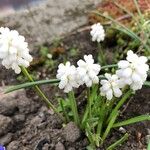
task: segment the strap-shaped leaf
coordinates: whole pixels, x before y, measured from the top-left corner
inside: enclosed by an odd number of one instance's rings
[[[129,135],[127,132],[122,138],[118,140],[107,148],[106,150],[113,150],[118,146],[122,144],[122,143],[128,139]]]
[[[6,89],[5,93],[9,93],[20,89],[33,87],[33,86],[37,85],[50,84],[54,84],[59,83],[59,80],[57,79],[52,79],[48,80],[42,80],[38,81],[28,82],[21,84],[13,86],[11,86],[7,89]]]
[[[140,115],[142,116],[138,116],[127,120],[116,123],[112,126],[115,128],[116,127],[124,126],[135,123],[143,121],[150,121],[150,115]]]

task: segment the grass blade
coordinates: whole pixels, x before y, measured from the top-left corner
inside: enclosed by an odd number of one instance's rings
[[[114,111],[112,117],[109,122],[107,127],[102,137],[102,141],[104,141],[107,137],[110,131],[113,126],[114,123],[116,119],[119,114],[119,112],[118,111]]]
[[[144,18],[139,7],[137,0],[133,0],[138,13],[142,22],[143,24],[144,22]]]
[[[130,16],[137,22],[137,20],[134,14],[126,8],[118,3],[116,2],[114,1],[116,0],[113,0],[113,3],[119,8],[123,11],[125,12]]]
[[[122,143],[128,139],[129,135],[127,132],[124,136],[113,144],[109,146],[106,150],[113,150],[118,146],[122,144]]]
[[[59,83],[59,80],[57,79],[52,79],[50,80],[42,80],[38,81],[28,82],[26,83],[13,86],[10,86],[7,90],[6,88],[5,94],[8,93],[21,89],[26,88],[32,87],[36,85],[51,84]]]
[[[119,110],[119,109],[125,102],[132,93],[132,90],[129,90],[121,99],[117,104],[116,106],[112,111],[112,112],[108,118],[107,123],[110,121],[114,113],[115,112]]]
[[[123,126],[135,123],[143,121],[147,121],[145,120],[150,121],[150,115],[140,115],[142,116],[138,116],[124,121],[116,123],[112,126],[115,127],[113,128]]]

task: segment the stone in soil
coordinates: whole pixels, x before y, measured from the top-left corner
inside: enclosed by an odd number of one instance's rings
[[[60,142],[58,142],[55,146],[55,150],[65,150],[65,149],[64,145]]]
[[[7,133],[12,129],[13,125],[13,120],[9,117],[2,115],[0,115],[0,136],[1,136]]]
[[[11,141],[13,142],[9,143],[8,147],[7,145],[7,150],[18,150],[19,146],[19,141]]]
[[[63,134],[66,141],[70,142],[74,143],[73,142],[77,141],[80,137],[81,135],[80,130],[74,122],[71,122],[67,124],[63,131]]]
[[[1,93],[0,102],[0,114],[7,115],[5,116],[10,116],[14,115],[17,111],[18,112],[22,114],[26,114],[36,111],[38,107],[37,102],[36,104],[33,100],[26,97],[26,93],[25,90],[21,90],[12,92],[13,93],[4,94],[4,88],[2,87],[0,87],[0,95]]]
[[[0,138],[0,144],[5,145],[6,145],[11,142],[12,138],[12,133],[9,133]]]

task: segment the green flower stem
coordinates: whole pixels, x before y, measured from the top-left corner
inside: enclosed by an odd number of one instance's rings
[[[74,119],[75,123],[80,126],[79,114],[78,113],[77,104],[75,99],[74,92],[72,91],[68,93],[69,98],[71,105],[71,107]]]
[[[52,109],[64,122],[64,119],[55,107],[48,99],[45,95],[37,85],[33,86],[35,87],[35,89],[39,95],[40,96],[42,97],[44,102],[46,103],[47,107]],[[26,68],[21,66],[21,69],[23,73],[28,79],[30,82],[34,82],[34,81],[28,72]]]
[[[100,56],[100,60],[101,62],[100,63],[104,65],[107,64],[106,61],[106,59],[104,53],[100,44],[99,42],[98,44],[98,48]]]
[[[108,119],[107,122],[108,123],[112,117],[113,113],[117,111],[125,102],[131,95],[133,91],[130,89],[130,90],[126,92],[119,102],[118,102],[116,106],[113,110]]]
[[[97,136],[100,137],[101,137],[102,128],[105,115],[105,112],[107,108],[106,109],[106,104],[102,105],[100,112],[100,116],[97,127]]]
[[[63,99],[60,100],[60,105],[62,109],[65,119],[65,123],[69,122],[69,117],[64,107],[63,103]]]
[[[107,148],[106,150],[113,150],[118,146],[120,145],[128,139],[129,135],[127,132],[122,138],[118,140]]]
[[[81,124],[82,129],[84,129],[85,125],[86,125],[86,121],[88,117],[88,105],[86,105],[85,113],[84,113]]]
[[[106,65],[101,67],[101,71],[103,69],[111,68],[118,67],[118,64],[114,64],[110,65]]]
[[[89,116],[90,121],[91,119],[91,114],[92,116],[91,111],[91,101],[90,88],[88,88],[87,91],[88,102],[88,106]]]

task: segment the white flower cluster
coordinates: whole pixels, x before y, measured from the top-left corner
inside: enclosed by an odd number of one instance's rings
[[[131,50],[127,52],[127,60],[122,60],[118,62],[118,66],[119,68],[114,75],[111,75],[107,73],[106,72],[105,77],[106,79],[101,80],[100,85],[101,83],[100,91],[102,96],[106,96],[107,99],[110,100],[115,96],[115,97],[119,97],[123,94],[122,93],[121,89],[125,87],[126,85],[130,85],[130,89],[136,90],[141,89],[143,84],[146,80],[147,76],[147,71],[149,70],[149,66],[146,64],[147,60],[147,58],[143,56],[139,56],[135,54],[131,51]],[[60,79],[59,87],[60,89],[64,89],[64,92],[68,93],[69,92],[74,88],[78,88],[79,86],[84,84],[88,87],[90,87],[94,84],[98,84],[99,80],[98,75],[100,71],[101,67],[99,64],[95,64],[92,55],[84,55],[84,60],[80,59],[77,63],[77,68],[74,66],[69,64],[71,63],[67,61],[66,65],[60,64],[57,73],[57,78]]]
[[[130,85],[130,88],[134,90],[134,91],[142,88],[143,83],[146,81],[147,75],[147,71],[149,70],[149,66],[146,64],[147,60],[148,59],[144,56],[137,56],[139,55],[132,53],[134,52],[130,50],[130,51],[127,52],[127,56],[126,60],[122,60],[118,62],[119,71],[118,69],[116,72],[116,73],[120,79],[120,80],[122,84],[122,86],[129,85]]]
[[[60,79],[59,87],[60,89],[64,89],[64,92],[68,93],[69,92],[75,87],[76,88],[80,86],[81,85],[86,84],[87,87],[91,87],[93,83],[94,84],[98,83],[99,81],[98,75],[101,67],[97,64],[94,64],[94,60],[92,56],[93,55],[86,55],[85,54],[84,59],[86,61],[80,60],[77,62],[78,66],[77,68],[74,66],[72,64],[72,67],[68,61],[66,64],[67,65],[60,64],[58,68],[57,74],[57,78]]]
[[[93,55],[85,55],[84,58],[84,60],[79,60],[77,63],[78,66],[77,71],[77,79],[79,84],[82,85],[85,83],[87,87],[91,87],[93,83],[94,84],[97,84],[99,81],[99,79],[97,75],[99,74],[101,67],[100,65],[96,64],[94,64],[94,60],[92,56]]]
[[[76,81],[76,74],[77,70],[76,72],[76,67],[70,64],[70,62],[66,62],[66,64],[65,65],[61,63],[58,67],[57,73],[57,77],[56,75],[57,79],[61,80],[60,81],[59,86],[60,89],[64,89],[64,93],[65,92],[67,93],[73,89],[73,87],[77,88],[79,86],[77,82]]]
[[[110,100],[113,98],[113,94],[115,97],[120,97],[122,94],[122,92],[119,85],[120,85],[119,79],[117,75],[111,75],[107,73],[106,72],[105,76],[107,80],[101,80],[101,82],[100,82],[102,86],[100,89],[101,93],[102,96],[106,96],[107,99]]]
[[[132,90],[134,90],[134,91],[142,88],[142,86],[146,80],[147,76],[147,71],[149,70],[149,66],[146,64],[147,60],[147,58],[143,56],[140,56],[140,57],[136,54],[132,53],[134,52],[130,50],[127,53],[127,60],[122,60],[118,62],[118,65],[119,69],[117,70],[115,75],[105,74],[106,80],[101,80],[101,83],[102,87],[100,88],[101,94],[102,96],[106,96],[107,99],[110,100],[113,98],[113,94],[116,97],[120,97],[122,94],[121,89],[125,87],[127,85],[129,85]]]
[[[2,65],[6,67],[7,69],[12,68],[15,72],[15,73],[19,74],[21,71],[20,66],[28,67],[30,62],[32,61],[32,56],[29,54],[28,43],[25,42],[25,38],[19,34],[16,30],[10,30],[9,28],[5,28],[1,27],[0,30],[0,59],[2,59]]]
[[[91,29],[92,29],[90,33],[92,37],[92,41],[96,41],[99,42],[104,40],[105,36],[105,32],[103,26],[99,23],[97,23],[93,25],[92,24]]]

